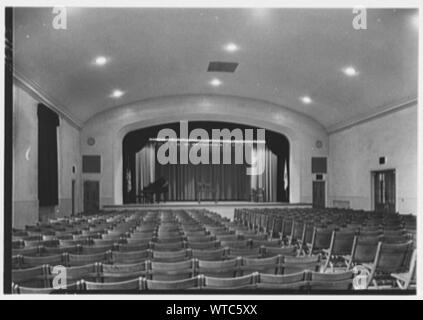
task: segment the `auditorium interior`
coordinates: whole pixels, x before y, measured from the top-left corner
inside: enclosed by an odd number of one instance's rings
[[[201,8],[40,8],[22,7],[13,9],[12,35],[5,47],[13,53],[9,66],[13,89],[12,120],[12,196],[10,252],[11,294],[97,293],[182,293],[191,291],[209,293],[353,293],[416,292],[418,85],[418,9],[365,9]]]

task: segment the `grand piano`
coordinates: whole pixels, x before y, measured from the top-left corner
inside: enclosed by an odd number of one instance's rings
[[[159,203],[161,200],[162,194],[164,203],[167,199],[167,197],[169,190],[169,186],[168,182],[164,177],[160,177],[160,178],[146,186],[143,190],[142,189],[137,197],[139,199],[137,199],[139,203],[154,203],[155,201]]]

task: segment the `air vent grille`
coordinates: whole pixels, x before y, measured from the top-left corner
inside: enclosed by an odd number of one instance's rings
[[[236,68],[238,67],[239,63],[233,62],[227,62],[215,61],[211,61],[213,62],[209,62],[209,64],[207,72],[227,72],[231,73],[235,72]]]

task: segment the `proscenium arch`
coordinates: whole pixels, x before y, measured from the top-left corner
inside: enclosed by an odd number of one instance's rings
[[[289,143],[290,150],[289,157],[289,164],[290,162],[289,171],[290,183],[289,196],[290,202],[300,202],[298,194],[295,190],[295,181],[299,181],[299,172],[295,169],[296,165],[292,162],[297,158],[292,150],[298,149],[294,147],[296,135],[293,133],[287,134],[290,130],[282,131],[278,130],[277,126],[271,124],[259,125],[260,121],[245,118],[239,121],[239,117],[235,117],[231,115],[228,115],[221,117],[215,114],[203,115],[185,115],[184,118],[179,120],[196,121],[204,121],[204,116],[206,116],[207,120],[221,122],[228,122],[232,123],[237,122],[246,125],[258,127],[278,133],[286,137]],[[119,199],[118,204],[123,204],[123,188],[122,184],[123,170],[123,161],[122,156],[123,152],[122,147],[124,137],[130,132],[140,129],[166,124],[172,121],[175,122],[175,118],[170,116],[157,119],[142,121],[125,126],[119,134],[116,144],[120,146],[119,151],[115,153],[115,160],[118,166],[118,170],[115,173],[114,181],[115,199]]]
[[[291,202],[295,203],[307,200],[311,197],[311,174],[308,169],[311,156],[326,156],[328,140],[327,132],[322,125],[306,115],[294,111],[285,107],[264,101],[241,97],[213,95],[181,95],[156,98],[135,102],[127,105],[110,109],[98,114],[87,121],[81,133],[81,140],[82,152],[90,154],[99,153],[104,157],[104,161],[111,170],[104,174],[101,179],[105,190],[102,197],[109,199],[107,203],[119,205],[123,203],[122,194],[122,142],[124,137],[128,132],[144,128],[182,120],[195,121],[209,121],[240,123],[273,131],[284,135],[290,143],[290,193],[289,197]],[[98,138],[96,146],[90,148],[84,142],[87,138],[92,136]],[[314,149],[315,140],[322,140],[324,147],[319,150]]]
[[[123,183],[122,188],[124,203],[135,203],[136,195],[135,189],[127,190],[126,183],[126,173],[129,169],[133,178],[135,174],[135,163],[136,154],[147,144],[149,139],[157,137],[160,131],[168,128],[177,135],[181,134],[180,129],[180,123],[187,122],[188,136],[192,130],[203,129],[208,133],[208,137],[212,138],[212,132],[215,128],[220,131],[225,129],[232,133],[234,129],[241,130],[241,135],[244,136],[245,130],[249,129],[256,130],[261,129],[265,130],[265,138],[267,147],[274,152],[277,157],[278,168],[275,178],[277,182],[276,195],[275,201],[289,202],[289,185],[286,191],[284,187],[284,166],[289,169],[289,157],[290,149],[289,140],[282,134],[277,132],[240,123],[236,123],[225,121],[187,121],[180,119],[179,121],[152,126],[131,131],[126,134],[123,139],[123,172],[122,179]],[[244,152],[244,146],[242,146],[242,152]],[[256,136],[253,138],[257,139],[260,137]],[[242,159],[245,158],[243,153]],[[287,179],[289,180],[289,173]]]

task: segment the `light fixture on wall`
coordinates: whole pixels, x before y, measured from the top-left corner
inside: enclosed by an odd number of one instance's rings
[[[29,146],[26,151],[25,154],[25,158],[28,162],[30,159],[31,146]]]
[[[93,137],[89,137],[87,140],[87,144],[90,146],[93,146],[95,143],[96,142],[94,138]]]

